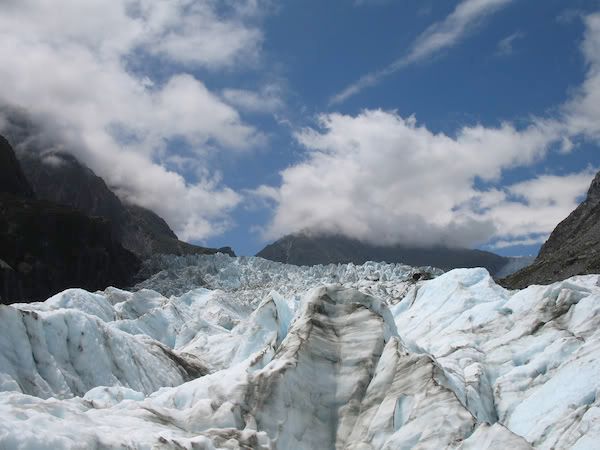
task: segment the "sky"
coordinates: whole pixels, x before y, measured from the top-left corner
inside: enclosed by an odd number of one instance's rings
[[[600,165],[600,0],[589,0],[227,0],[0,0],[0,103],[21,108],[63,140],[76,156],[106,180],[122,199],[159,212],[182,239],[207,246],[232,246],[239,255],[251,255],[285,234],[303,231],[337,233],[381,245],[400,243],[476,247],[507,255],[535,255],[554,227],[579,204]]]

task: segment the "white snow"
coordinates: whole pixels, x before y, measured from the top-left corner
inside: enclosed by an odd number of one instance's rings
[[[577,277],[549,286],[532,286],[522,291],[508,291],[496,285],[484,269],[461,269],[442,274],[434,269],[372,263],[307,267],[288,266],[255,258],[218,256],[156,257],[153,269],[164,269],[129,292],[111,288],[95,294],[72,288],[42,303],[0,306],[0,449],[170,448],[347,449],[459,448],[463,449],[532,448],[596,449],[600,440],[600,276]],[[438,278],[415,282],[412,274],[427,271]]]

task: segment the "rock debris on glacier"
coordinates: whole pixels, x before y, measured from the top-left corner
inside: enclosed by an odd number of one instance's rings
[[[307,267],[288,266],[256,258],[218,256],[164,257],[153,260],[148,270],[156,273],[130,292],[111,288],[95,294],[72,288],[42,303],[0,306],[0,449],[162,448],[343,449],[455,448],[470,449],[521,448],[596,448],[600,438],[600,410],[597,399],[600,386],[600,289],[598,276],[577,277],[549,286],[533,286],[521,291],[508,291],[496,285],[484,269],[461,269],[442,274],[434,269],[372,263]],[[423,272],[440,275],[431,281],[414,281],[413,274]]]

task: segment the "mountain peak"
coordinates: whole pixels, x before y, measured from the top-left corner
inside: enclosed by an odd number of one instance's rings
[[[565,279],[575,275],[598,273],[600,267],[600,171],[595,177],[591,184],[586,198],[568,217],[558,224],[542,247],[534,264],[504,279],[501,284],[511,288],[523,288],[531,284],[546,284]]]
[[[600,172],[598,172],[592,182],[588,191],[586,201],[591,203],[596,204],[600,203]]]

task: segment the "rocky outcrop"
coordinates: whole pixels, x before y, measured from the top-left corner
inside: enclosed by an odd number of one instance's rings
[[[510,288],[523,288],[532,284],[548,284],[568,278],[575,275],[594,274],[600,273],[600,171],[592,182],[585,200],[564,220],[557,226],[541,249],[538,256],[532,265],[502,280],[500,284]]]
[[[223,253],[231,256],[235,256],[234,252],[230,247],[214,248],[208,248],[190,244],[179,240],[175,234],[170,228],[164,219],[152,211],[136,205],[130,204],[123,204],[126,211],[127,221],[121,232],[121,240],[126,248],[143,257],[160,254],[186,255]]]
[[[40,200],[19,198],[8,194],[0,194],[0,258],[10,267],[3,270],[4,276],[0,278],[1,303],[39,301],[70,287],[80,287],[90,290],[104,289],[108,286],[128,286],[139,268],[139,260],[131,253],[123,248],[113,236],[109,222],[102,218],[91,218],[76,210]]]
[[[139,206],[123,203],[106,184],[104,180],[70,154],[56,151],[44,152],[37,148],[25,147],[17,153],[26,175],[38,197],[78,209],[91,216],[100,216],[109,219],[116,238],[126,248],[141,258],[145,258],[158,253],[182,255],[187,254],[212,254],[222,251],[234,256],[232,249],[214,249],[197,246],[180,241],[164,220],[152,211]]]
[[[69,287],[80,287],[90,290],[102,289],[110,285],[119,286],[129,286],[141,264],[136,256],[123,248],[115,238],[109,221],[104,218],[92,218],[77,210],[50,202],[33,198],[33,193],[23,176],[12,149],[5,140],[1,140],[0,151],[0,180],[14,180],[3,185],[0,194],[0,303],[6,303],[44,300],[50,296]]]
[[[368,261],[384,261],[390,263],[402,263],[414,266],[433,266],[446,270],[456,268],[484,267],[494,274],[501,269],[510,261],[506,258],[486,251],[436,246],[428,248],[399,245],[389,246],[377,246],[341,236],[316,236],[305,234],[287,235],[261,250],[256,256],[279,262],[297,265],[309,265],[339,263],[347,263],[362,264]]]
[[[0,136],[0,192],[3,192],[28,198],[33,198],[33,191],[27,180],[11,147],[7,140],[2,136]]]

